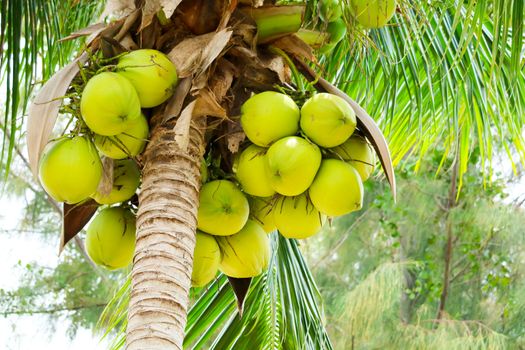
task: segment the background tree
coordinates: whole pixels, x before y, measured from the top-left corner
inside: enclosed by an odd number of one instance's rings
[[[442,173],[435,177],[441,155],[437,150],[433,161],[428,161],[418,176],[413,176],[414,160],[398,170],[400,197],[397,207],[391,207],[382,195],[384,189],[372,183],[377,195],[373,196],[366,212],[338,219],[327,232],[308,243],[305,250],[324,299],[329,320],[328,330],[336,348],[389,348],[421,348],[442,349],[458,347],[490,349],[519,348],[523,343],[522,319],[524,315],[522,290],[523,274],[521,261],[523,253],[523,239],[520,227],[525,217],[517,202],[509,202],[502,180],[495,181],[490,188],[483,191],[482,178],[468,172],[456,205],[452,209],[446,206],[450,191],[450,174]],[[449,247],[449,229],[453,238]],[[445,284],[448,288],[444,298]],[[448,266],[449,274],[444,273]]]

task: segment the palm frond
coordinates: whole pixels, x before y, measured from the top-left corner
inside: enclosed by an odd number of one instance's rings
[[[483,169],[491,175],[490,168],[492,157],[496,151],[508,152],[511,160],[525,160],[525,144],[522,136],[525,106],[525,66],[523,60],[523,41],[524,4],[521,0],[416,1],[402,0],[391,24],[386,27],[365,32],[354,24],[349,13],[344,14],[349,27],[348,40],[341,42],[330,55],[321,59],[324,75],[363,105],[380,123],[388,138],[395,163],[399,162],[409,154],[420,154],[420,159],[430,149],[437,146],[451,153],[459,153],[461,176],[466,172],[468,159],[474,147],[479,147]],[[497,150],[495,144],[504,144],[503,150]]]
[[[5,111],[2,122],[7,132],[4,133],[0,158],[5,161],[6,165],[5,173],[8,173],[13,154],[13,148],[22,131],[23,119],[28,100],[33,90],[36,79],[45,81],[60,67],[67,63],[80,46],[80,41],[59,42],[59,40],[72,32],[88,25],[100,10],[101,2],[85,0],[30,0],[26,1],[12,0],[2,1],[0,12],[0,77],[0,85],[3,91],[0,95],[5,94]]]
[[[286,239],[274,232],[273,237],[274,254],[269,267],[268,272],[256,279],[247,297],[245,311],[242,318],[237,314],[231,315],[227,323],[208,348],[213,349],[244,349],[248,348],[269,349],[333,349],[325,329],[323,314],[321,307],[321,298],[309,269],[300,251],[296,241]],[[192,346],[195,349],[203,348],[208,343],[201,341]],[[187,332],[187,338],[191,336],[191,332]]]
[[[478,349],[497,350],[502,350],[511,348],[508,338],[501,334],[492,330],[484,325],[480,322],[474,321],[442,320],[435,328],[431,328],[432,323],[426,322],[422,320],[420,324],[402,326],[399,332],[399,338],[396,337],[393,341],[396,348],[411,349],[419,349],[423,348],[433,350],[449,349],[456,350],[461,350],[465,349],[472,350]]]
[[[131,276],[128,276],[121,288],[117,290],[109,302],[104,309],[95,328],[100,331],[103,330],[103,339],[114,335],[112,342],[110,344],[110,349],[121,349],[125,343],[125,332],[127,324],[127,313],[131,288]]]
[[[219,331],[229,319],[235,317],[236,311],[236,307],[235,298],[232,290],[228,283],[227,277],[221,274],[218,278],[205,289],[193,305],[188,314],[184,347],[198,349],[199,344],[210,344]],[[246,301],[245,311],[250,307]],[[251,283],[257,284],[258,280]]]
[[[193,292],[200,293],[188,314],[184,347],[188,349],[245,349],[249,348],[266,349],[333,349],[326,332],[320,296],[307,265],[302,256],[296,241],[286,239],[274,232],[272,236],[273,254],[268,271],[254,280],[247,296],[242,317],[237,313],[235,297],[226,277],[222,274],[204,290]],[[99,324],[99,329],[105,329],[104,338],[111,335],[113,339],[111,350],[121,349],[124,344],[129,290],[129,280],[115,295],[102,314]]]

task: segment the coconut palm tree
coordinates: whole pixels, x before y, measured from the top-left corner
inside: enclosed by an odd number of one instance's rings
[[[217,121],[235,115],[249,92],[273,89],[276,84],[291,90],[318,89],[333,91],[332,83],[358,102],[380,125],[389,143],[395,165],[408,154],[425,154],[437,143],[443,143],[455,157],[459,189],[473,145],[479,146],[482,162],[480,170],[489,181],[492,174],[492,156],[498,152],[499,141],[511,160],[523,162],[525,155],[522,132],[525,101],[525,74],[523,60],[523,0],[493,0],[399,1],[396,14],[388,26],[364,31],[355,21],[351,11],[352,0],[342,1],[347,34],[328,54],[314,52],[294,35],[288,24],[295,17],[282,11],[285,2],[243,1],[107,1],[102,17],[108,22],[92,25],[105,4],[95,1],[6,0],[1,3],[0,20],[1,65],[6,93],[6,112],[2,124],[4,137],[2,157],[9,164],[21,135],[27,132],[30,161],[35,169],[39,153],[49,136],[61,102],[49,103],[52,99],[63,96],[81,64],[89,60],[89,54],[78,55],[75,61],[66,65],[80,50],[102,51],[107,57],[138,47],[155,47],[166,51],[177,66],[181,80],[173,98],[163,107],[153,111],[149,144],[141,158],[143,183],[139,199],[137,242],[130,289],[126,343],[128,349],[181,349],[185,334],[200,182],[200,165],[206,143],[205,130],[218,125]],[[258,341],[262,344],[274,342],[288,348],[330,348],[321,324],[319,308],[315,305],[315,287],[295,243],[274,237],[275,259],[269,273],[255,279],[250,293],[261,293],[260,297],[248,298],[246,314],[242,321],[232,316],[224,277],[219,278],[201,298],[190,317],[186,343],[205,344],[225,321],[227,325],[214,345],[221,350],[227,344],[255,344],[252,338],[240,339],[238,335],[250,328],[247,319],[268,329]],[[295,2],[303,15],[302,27],[324,32],[327,28],[319,18],[317,1]],[[46,81],[61,66],[65,66],[38,96],[25,130],[23,120],[36,78]],[[226,139],[220,146],[235,150],[241,140],[237,129],[228,123],[221,123],[218,131]],[[263,16],[269,29],[285,24],[277,33],[264,33],[264,26],[260,24],[258,37],[254,29],[258,16]],[[273,312],[266,313],[286,323],[258,319],[256,309],[264,307]],[[274,329],[276,324],[285,325],[291,338],[273,339],[267,335],[282,335]],[[81,47],[78,40],[57,42],[72,33],[69,39],[91,35]],[[285,282],[290,278],[298,285],[303,277],[304,288],[295,288]],[[317,322],[309,323],[307,315],[316,315]]]

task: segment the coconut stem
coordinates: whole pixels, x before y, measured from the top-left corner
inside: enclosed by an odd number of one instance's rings
[[[289,66],[292,72],[294,78],[297,84],[299,91],[304,91],[304,86],[302,81],[302,77],[295,65],[288,55],[282,50],[272,45],[270,45],[269,49],[271,52],[280,56],[284,59]]]
[[[270,6],[272,7],[249,8],[242,9],[243,11],[253,18],[256,23],[258,32],[258,43],[262,43],[267,42],[282,36],[297,32],[301,27],[303,19],[305,7],[303,6]]]
[[[330,34],[326,32],[317,31],[317,30],[304,29],[300,29],[296,34],[298,37],[310,46],[315,49],[319,48],[330,41]]]

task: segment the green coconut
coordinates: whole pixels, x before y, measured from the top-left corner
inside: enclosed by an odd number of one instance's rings
[[[251,142],[262,147],[267,147],[272,143],[284,137],[294,135],[298,132],[299,126],[300,110],[292,98],[284,94],[271,91],[267,91],[252,96],[241,106],[241,125],[246,135]]]
[[[269,237],[261,226],[254,221],[249,220],[240,232],[230,236],[216,237],[216,238],[222,253],[222,259],[219,268],[225,275],[237,278],[245,278],[254,277],[260,274],[267,269],[271,254],[271,247]]]
[[[272,197],[268,197],[264,198],[260,197],[252,197],[249,199],[250,207],[250,215],[252,219],[262,226],[266,233],[270,233],[276,229],[275,222],[273,215],[273,211],[274,207]]]
[[[165,54],[159,51],[151,49],[140,49],[128,53],[119,58],[117,66],[117,73],[129,80],[136,90],[139,98],[141,107],[146,108],[150,108],[160,105],[173,95],[178,79],[175,65],[170,60]]]
[[[283,236],[287,238],[292,238],[303,239],[314,235],[321,229],[326,217],[319,212],[314,206],[305,193],[294,197],[280,197],[275,205],[273,211],[273,215],[276,227]]]
[[[339,146],[331,149],[335,156],[346,161],[354,167],[358,172],[363,182],[366,181],[373,172],[376,161],[375,153],[372,147],[365,138],[359,135],[353,135],[349,139]]]
[[[87,83],[82,93],[80,107],[82,117],[89,128],[97,134],[105,136],[112,136],[122,133],[131,127],[141,116],[141,108],[139,99],[136,91],[132,84],[125,78],[116,73],[108,72],[103,72],[92,77]]]
[[[357,22],[366,28],[380,28],[387,24],[394,14],[397,6],[395,0],[350,0],[350,9]]]
[[[100,204],[105,204],[109,205],[124,202],[131,198],[135,193],[140,183],[140,171],[134,160],[128,159],[122,160],[115,161],[113,171],[113,185],[109,194],[104,195],[98,191],[91,197]]]
[[[301,128],[308,138],[320,146],[325,147],[334,147],[339,145],[346,141],[352,134],[356,127],[356,117],[355,113],[348,103],[340,97],[329,93],[318,93],[306,101],[301,109],[301,118],[300,122]]]
[[[237,179],[245,193],[255,196],[264,197],[272,196],[275,192],[270,183],[270,181],[265,172],[266,154],[266,149],[255,145],[250,145],[236,157],[233,170]]]
[[[322,155],[318,146],[300,137],[294,136],[290,136],[279,140],[270,147],[266,155],[266,174],[272,187],[277,193],[288,196],[298,195],[306,191],[312,182],[320,166]]]
[[[94,137],[94,142],[99,152],[108,157],[114,159],[122,159],[136,156],[142,152],[146,144],[149,132],[148,122],[144,115],[141,115],[137,120],[130,125],[130,127],[121,133],[113,136],[105,136],[96,134]]]
[[[239,190],[235,184],[227,180],[216,180],[205,183],[202,187],[200,193],[200,202],[198,212],[198,228],[202,231],[210,234],[222,236],[235,234],[243,228],[249,216],[249,204],[247,199],[243,193]]]
[[[112,207],[101,210],[95,217],[88,227],[85,243],[87,252],[91,259],[97,264],[111,270],[127,267],[132,261],[134,253],[136,228],[135,217],[133,213],[128,209],[120,207]]]
[[[359,173],[349,164],[341,160],[335,159],[326,159],[322,161],[318,174],[309,189],[309,195],[312,202],[317,209],[322,213],[329,216],[339,216],[361,209],[363,202],[363,185]]]
[[[214,237],[203,232],[197,231],[196,236],[196,243],[194,252],[192,276],[191,278],[193,287],[200,287],[204,286],[214,279],[217,274],[220,261],[221,261],[221,255],[219,247]]]
[[[43,152],[39,165],[39,179],[46,192],[57,201],[72,204],[80,202],[90,196],[96,191],[102,175],[103,170],[101,161],[96,149],[91,141],[87,137],[79,136],[70,138],[66,137],[58,139],[47,144]]]

